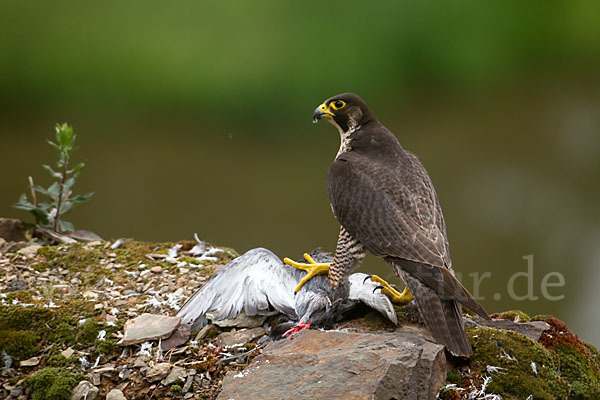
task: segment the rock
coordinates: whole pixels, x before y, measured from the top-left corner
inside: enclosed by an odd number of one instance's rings
[[[5,291],[8,292],[19,291],[25,289],[27,286],[27,282],[24,280],[20,279],[16,279],[11,282],[8,286]]]
[[[266,319],[266,316],[248,316],[242,312],[237,317],[232,319],[215,320],[211,321],[216,325],[223,328],[233,327],[242,328],[253,328],[262,326]]]
[[[126,322],[124,337],[117,343],[122,346],[140,343],[150,340],[166,339],[178,328],[181,322],[181,317],[172,317],[153,314],[145,313],[140,316]]]
[[[197,341],[204,339],[210,330],[217,328],[213,325],[206,325],[199,330],[194,340]]]
[[[32,245],[19,249],[17,253],[22,255],[28,258],[31,258],[37,254],[37,251],[43,246],[37,245]]]
[[[10,390],[10,396],[12,396],[14,398],[18,398],[23,392],[23,387],[21,386],[16,386],[16,387]]]
[[[111,364],[104,364],[97,367],[93,370],[94,373],[99,374],[109,375],[113,373],[115,369],[115,364],[109,363]]]
[[[184,382],[186,377],[187,377],[187,373],[185,368],[178,366],[173,366],[173,367],[166,378],[164,382],[165,387],[174,383],[182,383]]]
[[[162,273],[163,269],[163,268],[159,266],[155,266],[151,268],[150,271],[154,273]]]
[[[70,347],[60,353],[64,357],[68,359],[69,358],[74,355],[74,350]]]
[[[148,369],[146,373],[146,379],[151,382],[155,382],[164,378],[168,375],[171,368],[173,364],[166,362],[156,364],[154,367]]]
[[[83,381],[79,382],[79,384],[73,389],[72,393],[71,400],[94,400],[98,395],[100,389],[97,388],[88,381]]]
[[[147,367],[147,364],[150,359],[147,355],[142,355],[138,357],[137,357],[133,364],[134,369],[135,368],[138,368]]]
[[[125,368],[120,371],[118,376],[119,376],[120,379],[129,379],[129,378],[131,374],[132,370],[127,368]]]
[[[75,231],[67,234],[67,236],[78,241],[83,242],[95,242],[99,244],[100,244],[103,239],[98,235],[96,233],[89,231],[81,230],[77,230]]]
[[[190,337],[191,331],[191,325],[186,324],[180,326],[169,338],[161,342],[161,347],[162,351],[167,351],[171,349],[186,343]]]
[[[189,391],[193,383],[194,377],[193,375],[188,375],[187,379],[182,389],[182,393],[185,394]]]
[[[534,341],[538,341],[544,331],[550,328],[549,324],[543,321],[522,322],[515,322],[505,319],[498,319],[486,320],[480,317],[476,317],[472,319],[465,319],[465,324],[472,327],[481,326],[491,327],[491,328],[514,331],[523,335]]]
[[[224,347],[232,347],[236,345],[242,345],[251,341],[252,340],[265,334],[267,332],[262,328],[255,328],[251,329],[237,331],[233,330],[230,332],[224,332],[219,335],[216,340],[217,344]]]
[[[41,360],[37,357],[33,357],[26,360],[21,361],[20,364],[21,367],[33,367],[38,365],[40,361]]]
[[[106,396],[106,400],[127,400],[122,391],[118,389],[112,389]]]
[[[26,240],[24,224],[20,220],[7,218],[0,218],[0,238],[2,238],[8,242],[18,242]]]
[[[283,340],[269,343],[247,368],[240,373],[229,372],[223,382],[223,388],[217,399],[246,398],[277,399],[300,398],[402,399],[432,399],[437,397],[438,390],[446,380],[446,359],[443,346],[427,341],[422,336],[429,336],[423,328],[410,331],[399,330],[389,333],[361,333],[311,330],[300,333],[294,340]]]

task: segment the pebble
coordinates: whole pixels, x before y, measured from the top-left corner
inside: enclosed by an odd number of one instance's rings
[[[20,366],[23,367],[33,367],[38,365],[40,361],[41,360],[37,357],[33,357],[26,360],[20,362]]]
[[[99,389],[93,385],[88,381],[85,380],[80,382],[73,390],[72,393],[71,400],[94,400],[98,395]]]
[[[118,389],[112,389],[106,396],[106,400],[127,400],[122,391]]]
[[[64,357],[68,359],[69,358],[74,355],[74,350],[70,347],[60,353]]]
[[[146,379],[151,382],[159,381],[166,377],[169,373],[172,366],[172,364],[167,362],[161,362],[163,363],[158,363],[153,367],[146,371]]]
[[[161,273],[163,272],[163,268],[160,266],[155,266],[150,269],[152,271],[150,272],[157,273]]]
[[[172,384],[175,383],[180,383],[184,381],[187,376],[187,373],[185,368],[178,366],[173,366],[171,370],[165,380],[163,384],[167,386]]]

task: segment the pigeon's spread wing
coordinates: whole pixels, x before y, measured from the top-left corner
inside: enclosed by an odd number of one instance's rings
[[[376,290],[378,284],[370,279],[368,275],[361,273],[355,273],[349,276],[350,287],[348,299],[356,301],[360,301],[379,312],[395,324],[397,324],[397,316],[393,306],[389,298],[378,289]]]
[[[298,282],[297,273],[293,268],[286,265],[274,254],[267,249],[257,248],[249,251],[229,263],[220,270],[184,304],[176,315],[182,318],[182,323],[192,323],[196,328],[207,324],[206,313],[216,314],[215,320],[234,318],[243,311],[247,316],[262,315],[275,311],[285,314],[296,319],[294,289]]]

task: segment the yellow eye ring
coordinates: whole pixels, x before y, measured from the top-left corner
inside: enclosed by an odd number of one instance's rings
[[[330,107],[334,110],[338,110],[345,107],[346,105],[346,103],[342,100],[337,100],[330,103]]]

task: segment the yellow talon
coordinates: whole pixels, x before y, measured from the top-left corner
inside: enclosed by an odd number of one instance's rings
[[[306,282],[315,276],[323,274],[328,274],[329,270],[330,263],[318,263],[308,254],[306,252],[303,256],[308,263],[300,263],[292,260],[286,257],[283,261],[287,264],[299,269],[306,271],[307,273],[300,281],[295,290],[296,294]]]
[[[403,306],[409,304],[413,300],[413,296],[408,287],[405,287],[402,293],[401,293],[396,290],[388,283],[377,275],[372,275],[371,280],[380,284],[380,285],[384,287],[380,289],[382,294],[387,295],[394,304],[401,305]]]

